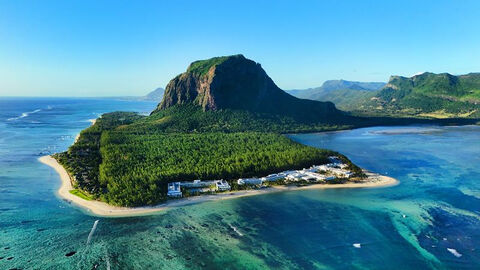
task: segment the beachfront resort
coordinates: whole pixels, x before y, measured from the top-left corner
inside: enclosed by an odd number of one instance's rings
[[[315,165],[307,169],[297,170],[290,170],[268,175],[263,177],[241,178],[235,181],[236,185],[241,188],[261,188],[272,185],[289,184],[311,184],[330,183],[338,179],[348,179],[353,176],[353,172],[347,169],[348,165],[343,163],[337,156],[329,156],[330,163],[321,165]],[[184,196],[197,195],[208,193],[210,194],[218,192],[229,191],[233,188],[226,180],[202,180],[198,179],[193,181],[175,182],[168,183],[168,187],[167,196],[171,198],[179,198]]]

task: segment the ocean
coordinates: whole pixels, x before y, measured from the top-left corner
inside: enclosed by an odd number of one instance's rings
[[[120,110],[147,114],[157,106],[154,102],[105,99],[53,98],[0,98],[0,269],[278,269],[480,269],[480,126],[451,127],[423,126],[365,128],[338,132],[287,135],[294,140],[310,146],[332,149],[346,155],[358,165],[369,170],[394,177],[401,182],[397,186],[381,188],[310,190],[278,193],[186,206],[143,217],[109,218],[91,216],[87,211],[71,205],[55,196],[61,181],[54,170],[37,161],[39,156],[66,150],[78,133],[104,112]]]

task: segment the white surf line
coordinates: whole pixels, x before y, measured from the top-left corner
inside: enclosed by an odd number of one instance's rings
[[[361,248],[361,244],[359,243],[355,243],[354,242],[353,247],[357,248]]]
[[[77,269],[83,269],[83,268],[81,264],[84,262],[86,254],[89,248],[89,244],[98,224],[99,220],[96,220],[93,225],[91,230],[87,238],[86,246],[81,255],[80,259],[77,264]]]
[[[94,232],[95,232],[97,225],[99,221],[100,220],[96,220],[94,223],[94,224],[89,234],[87,240],[87,244],[86,242],[87,246],[90,242]]]
[[[105,246],[105,252],[106,268],[108,270],[110,270],[110,263],[107,249]]]
[[[458,258],[462,257],[462,253],[461,255],[456,249],[451,248],[447,248],[448,251],[456,257]]]
[[[235,227],[231,225],[229,225],[232,230],[233,228],[233,231],[237,233],[239,236],[243,236],[243,234]]]
[[[23,112],[20,116],[16,117],[13,117],[6,120],[8,121],[12,121],[27,117],[28,116],[31,114],[33,114],[41,111],[41,109],[36,109],[36,110],[29,112]]]

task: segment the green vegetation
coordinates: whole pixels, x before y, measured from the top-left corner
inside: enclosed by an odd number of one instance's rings
[[[338,109],[349,111],[356,108],[358,101],[368,99],[375,96],[386,84],[381,82],[363,82],[340,80],[329,80],[324,82],[322,86],[319,87],[301,90],[291,90],[285,91],[288,93],[299,98],[327,102],[325,101],[333,102]]]
[[[342,89],[337,90],[319,93],[312,95],[313,100],[324,101],[328,101],[332,102],[340,109],[348,111],[354,110],[356,107],[356,103],[360,100],[367,100],[375,96],[378,91],[364,90]]]
[[[96,124],[82,132],[78,141],[65,152],[55,156],[74,178],[77,186],[94,197],[115,205],[128,206],[138,206],[158,203],[166,199],[166,183],[174,181],[185,181],[197,179],[223,179],[230,180],[242,177],[261,176],[289,169],[298,169],[316,164],[326,164],[328,156],[336,153],[302,145],[294,142],[282,135],[270,131],[290,128],[295,131],[299,127],[292,121],[283,122],[279,120],[271,126],[268,118],[257,118],[244,112],[204,112],[193,106],[171,108],[148,117],[139,116],[132,113],[113,113],[105,114],[97,120]],[[246,114],[250,118],[243,119]]]
[[[321,121],[301,120],[288,116],[273,114],[255,112],[251,112],[246,110],[236,110],[226,109],[218,111],[203,111],[199,106],[191,105],[176,105],[167,109],[158,110],[149,117],[139,121],[131,125],[131,129],[141,130],[151,132],[159,131],[166,132],[233,132],[250,131],[265,132],[288,133],[313,132],[344,129],[353,127],[348,117],[343,117],[327,119]]]
[[[397,76],[392,76],[388,85],[372,98],[359,99],[356,103],[350,105],[352,111],[360,114],[369,116],[376,115],[384,115],[398,117],[422,117],[445,118],[457,117],[480,118],[480,73],[474,73],[458,76],[454,76],[447,73],[438,74],[428,73],[425,73],[409,78]]]
[[[69,192],[74,195],[79,197],[85,200],[89,200],[88,201],[96,199],[94,197],[88,194],[83,191],[78,189],[73,189],[75,190],[70,190]]]
[[[73,177],[78,188],[85,191],[93,197],[115,205],[128,206],[135,206],[159,203],[166,199],[166,184],[171,181],[202,179],[223,179],[230,180],[242,177],[261,176],[289,169],[297,169],[326,162],[326,157],[333,154],[340,156],[354,173],[361,176],[361,170],[344,157],[336,153],[302,145],[292,141],[279,133],[307,132],[331,130],[346,128],[354,126],[302,122],[283,116],[236,110],[204,111],[198,106],[184,105],[161,110],[147,117],[131,113],[118,112],[105,114],[97,120],[95,125],[82,131],[78,141],[65,152],[56,154],[55,158],[62,164]],[[355,118],[358,122],[357,126],[375,124],[408,124],[409,119],[371,118]]]
[[[327,162],[327,157],[331,152],[301,145],[292,141],[282,135],[263,133],[221,133],[187,134],[178,133],[166,134],[146,134],[141,136],[119,132],[107,132],[102,138],[102,163],[100,167],[100,183],[107,186],[108,192],[104,197],[107,202],[118,205],[134,205],[153,204],[165,199],[166,189],[166,183],[181,180],[190,181],[196,179],[237,179],[241,177],[261,176],[280,171],[294,168],[298,169],[315,164],[321,164]]]
[[[69,148],[66,152],[55,154],[54,156],[65,168],[74,179],[79,189],[84,190],[91,194],[96,198],[105,191],[100,186],[98,179],[99,171],[99,164],[101,163],[100,146],[101,137],[103,132],[115,128],[130,124],[144,117],[135,113],[116,112],[105,115],[98,119],[94,125],[82,131],[76,143]]]
[[[339,108],[357,115],[370,117],[374,116],[420,118],[480,118],[480,73],[473,73],[457,76],[446,73],[439,74],[429,73],[424,73],[410,78],[399,76],[392,76],[386,86],[381,89],[377,90],[359,82],[337,81],[327,81],[322,87],[303,90],[293,90],[288,92],[298,97],[321,101],[331,101]],[[381,85],[376,83],[371,87]]]
[[[207,74],[211,67],[218,65],[222,63],[232,56],[224,56],[220,57],[216,57],[206,60],[201,60],[193,62],[192,62],[187,70],[187,72],[191,72],[202,76],[206,74]]]

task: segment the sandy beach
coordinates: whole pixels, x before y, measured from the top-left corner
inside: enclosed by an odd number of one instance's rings
[[[59,174],[61,181],[61,185],[57,192],[58,196],[70,204],[74,204],[82,208],[92,215],[108,217],[117,217],[146,215],[165,210],[170,208],[205,202],[237,198],[277,192],[312,189],[352,188],[368,188],[392,186],[399,183],[396,179],[389,177],[367,172],[368,178],[360,183],[349,182],[344,184],[316,184],[305,186],[275,186],[267,188],[255,190],[247,190],[226,192],[213,195],[204,195],[178,199],[173,199],[161,204],[155,206],[139,207],[130,208],[113,206],[103,202],[92,200],[90,202],[68,192],[73,189],[70,176],[67,172],[55,159],[50,156],[43,156],[39,158],[40,162],[51,167]]]

